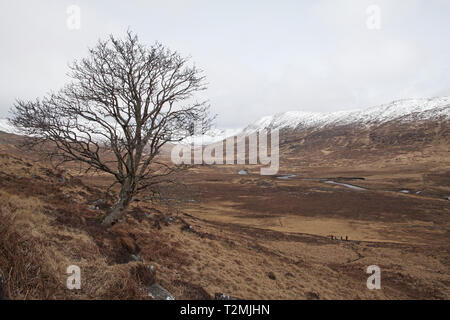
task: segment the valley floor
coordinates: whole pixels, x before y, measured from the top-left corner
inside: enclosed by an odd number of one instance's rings
[[[258,168],[249,166],[249,175],[236,174],[244,166],[198,166],[185,173],[181,179],[187,187],[164,204],[155,205],[143,200],[134,202],[126,219],[106,231],[98,226],[106,208],[92,206],[92,202],[101,198],[111,206],[113,199],[104,191],[111,180],[104,176],[84,177],[71,167],[59,172],[30,157],[21,155],[10,146],[2,144],[0,167],[0,194],[2,221],[11,221],[2,224],[0,232],[0,267],[9,277],[8,291],[11,298],[51,298],[73,299],[108,298],[126,299],[147,298],[140,268],[151,264],[156,272],[148,282],[156,281],[179,299],[208,299],[219,293],[244,299],[450,299],[450,293],[450,228],[450,200],[450,169],[445,162],[431,168],[424,164],[377,166],[320,166],[282,165],[279,175],[297,175],[287,178],[260,176]],[[78,292],[65,288],[68,265],[79,265],[82,271],[82,288]],[[368,290],[366,268],[375,264],[381,268],[381,290]],[[362,187],[364,191],[329,181]],[[130,261],[132,255],[139,256],[143,261]]]

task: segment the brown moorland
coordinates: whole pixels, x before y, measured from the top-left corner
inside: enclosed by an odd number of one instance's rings
[[[450,169],[447,126],[426,124],[419,128],[413,128],[408,132],[424,132],[426,139],[401,140],[388,138],[399,134],[386,127],[368,132],[345,132],[287,133],[282,136],[280,176],[260,176],[258,166],[231,165],[194,167],[180,176],[186,187],[174,190],[166,202],[151,203],[140,197],[132,205],[126,219],[109,229],[100,228],[99,222],[115,199],[107,189],[112,179],[103,175],[88,176],[70,166],[55,169],[38,154],[24,153],[17,148],[21,137],[0,133],[0,222],[0,266],[7,280],[7,296],[12,299],[149,299],[145,286],[157,281],[178,299],[210,299],[218,292],[245,299],[450,299],[449,255]],[[82,270],[82,289],[70,291],[66,287],[66,267],[77,264]],[[366,268],[377,264],[381,269],[381,290],[368,290]],[[249,175],[238,175],[236,171],[244,167],[249,170]],[[99,198],[106,202],[98,207],[91,204]],[[279,179],[283,174],[296,174],[295,178]],[[141,257],[143,261],[132,261],[132,255]],[[353,189],[348,185],[359,186],[365,190]],[[157,272],[149,271],[150,264]]]

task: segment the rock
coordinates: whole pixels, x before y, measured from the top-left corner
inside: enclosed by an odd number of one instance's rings
[[[285,275],[285,277],[295,278],[294,277],[294,276],[291,272],[287,272]]]
[[[164,220],[164,222],[166,226],[173,222],[175,220],[171,217],[165,217]]]
[[[306,298],[309,300],[316,300],[320,299],[320,297],[318,293],[312,292],[307,292],[306,294]]]
[[[110,208],[105,200],[101,199],[97,199],[99,200],[92,201],[87,204],[91,205],[90,209],[91,208],[93,210],[97,210],[101,209],[103,210],[108,209]]]
[[[148,292],[149,296],[155,300],[175,300],[175,297],[163,287],[156,283],[154,283],[154,284],[148,287]]]
[[[216,293],[214,297],[214,300],[238,300],[237,298],[229,296],[223,293]]]
[[[0,300],[5,300],[6,298],[5,285],[5,281],[6,281],[4,277],[1,268],[0,271]]]
[[[447,200],[450,201],[450,196],[449,197],[448,195]]]
[[[276,276],[275,275],[272,271],[267,274],[270,279],[275,280],[276,280]]]
[[[194,232],[194,230],[192,226],[187,224],[184,224],[181,229],[183,231],[187,231]]]
[[[408,194],[411,192],[408,190],[401,190],[400,192],[403,193]]]
[[[146,267],[150,270],[149,271],[155,274],[156,272],[156,270],[154,266],[153,265],[149,265]]]
[[[139,255],[135,254],[131,254],[130,257],[130,261],[144,262],[143,261],[143,260]]]

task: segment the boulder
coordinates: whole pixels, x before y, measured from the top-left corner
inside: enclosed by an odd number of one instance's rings
[[[148,293],[151,298],[155,300],[175,300],[175,297],[168,291],[157,283],[155,283],[148,287]]]
[[[214,299],[215,300],[238,300],[237,298],[233,297],[230,296],[223,293],[216,293]]]

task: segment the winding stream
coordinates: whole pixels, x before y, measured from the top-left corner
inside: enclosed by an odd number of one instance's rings
[[[368,189],[358,186],[350,184],[337,182],[332,180],[319,179],[307,178],[300,178],[300,180],[321,182],[331,184],[343,186],[354,190],[358,190],[360,191],[365,190],[369,190]],[[276,177],[277,179],[286,180],[290,180],[291,178],[298,177],[298,175],[296,174],[284,174],[286,175],[281,175]]]
[[[325,183],[338,185],[347,187],[348,188],[356,190],[368,190],[368,189],[361,187],[349,184],[336,182],[331,180],[326,180]]]

